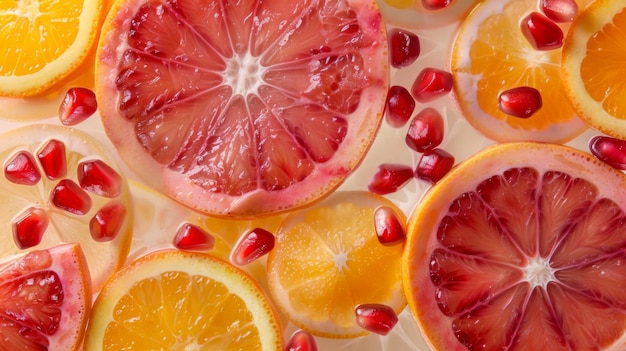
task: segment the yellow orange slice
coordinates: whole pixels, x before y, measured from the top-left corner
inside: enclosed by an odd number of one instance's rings
[[[85,342],[85,351],[130,349],[141,350],[240,350],[283,351],[282,330],[271,304],[257,285],[247,274],[222,260],[203,254],[178,251],[157,251],[140,258],[121,270],[106,284],[94,304]]]
[[[626,92],[623,79],[626,69],[622,63],[626,61],[626,33],[622,30],[626,25],[626,2],[617,0],[602,0],[594,2],[580,13],[573,24],[565,39],[562,55],[562,71],[565,90],[574,108],[584,120],[597,130],[621,139],[626,139]]]
[[[458,166],[428,192],[409,219],[407,244],[403,257],[403,277],[409,305],[427,339],[435,350],[459,351],[468,349],[533,351],[544,350],[623,350],[626,342],[626,313],[623,307],[626,296],[624,285],[626,251],[626,176],[584,152],[562,145],[520,142],[497,145],[487,148]]]

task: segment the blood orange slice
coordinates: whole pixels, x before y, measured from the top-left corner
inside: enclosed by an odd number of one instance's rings
[[[91,306],[91,287],[85,258],[79,246],[75,244],[65,244],[45,250],[33,251],[0,264],[0,338],[3,350],[78,350],[83,338],[83,334]]]
[[[96,86],[103,122],[108,135],[123,157],[146,182],[186,205],[205,213],[221,216],[256,216],[283,211],[305,205],[335,189],[360,162],[379,127],[388,85],[388,63],[385,29],[374,1],[360,0],[304,1],[220,1],[208,2],[196,0],[124,0],[116,3],[105,22],[105,37],[100,41],[96,72]]]
[[[588,154],[563,146],[535,143],[511,143],[490,147],[463,163],[430,190],[410,218],[406,250],[403,256],[403,276],[409,305],[433,347],[438,350],[623,350],[626,340],[625,285],[626,269],[623,264],[626,254],[626,177]]]

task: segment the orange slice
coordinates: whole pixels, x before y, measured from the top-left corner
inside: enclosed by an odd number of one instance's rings
[[[145,350],[167,349],[172,350],[236,350],[283,351],[282,329],[269,301],[254,281],[248,275],[222,260],[203,254],[178,251],[158,251],[140,258],[121,270],[106,284],[94,304],[85,342],[85,351],[130,349]]]
[[[93,285],[93,290],[97,291],[112,272],[122,265],[129,251],[132,233],[132,210],[130,192],[121,170],[116,164],[114,155],[85,133],[75,129],[50,125],[30,125],[7,131],[0,136],[0,161],[3,166],[0,182],[0,239],[0,257],[17,254],[23,251],[48,248],[61,243],[79,243],[86,256]],[[102,192],[90,185],[104,184],[87,180],[113,180],[114,192]],[[33,172],[9,171],[21,163],[17,160],[27,160],[31,167],[22,168]],[[113,173],[110,177],[90,167],[106,164]],[[25,183],[23,178],[31,172],[33,177]],[[88,166],[89,172],[83,173],[84,166]]]
[[[2,339],[2,350],[64,350],[71,351],[80,349],[91,306],[91,288],[85,257],[77,244],[65,244],[48,249],[35,251],[6,260],[0,264],[0,320],[0,339]]]
[[[403,277],[409,305],[434,350],[458,351],[471,349],[492,350],[623,350],[626,342],[626,323],[624,278],[626,274],[624,265],[626,238],[626,176],[588,154],[569,147],[551,144],[521,142],[496,145],[482,151],[458,166],[428,192],[409,219],[407,243],[403,258]]]
[[[386,35],[380,14],[372,0],[272,1],[246,0],[237,4],[192,0],[170,1],[123,0],[115,4],[106,21],[99,47],[96,86],[104,126],[110,139],[127,162],[147,183],[197,211],[217,216],[252,217],[281,212],[307,205],[338,187],[361,161],[380,125],[388,83],[388,64]]]
[[[429,9],[424,7],[421,0],[377,0],[381,12],[387,24],[408,28],[419,29],[433,29],[454,23],[459,22],[466,17],[469,12],[482,0],[452,0],[447,7],[440,9]]]
[[[95,43],[104,6],[103,0],[67,0],[65,1],[3,1],[0,5],[0,39],[3,43],[3,54],[0,60],[0,95],[22,97],[40,94],[64,79],[84,61]]]
[[[622,77],[626,72],[626,68],[620,62],[626,61],[626,33],[622,30],[626,25],[626,2],[615,0],[595,1],[578,15],[565,39],[562,57],[562,71],[565,90],[575,109],[583,119],[596,129],[602,132],[621,139],[626,139],[626,94]]]
[[[368,333],[356,324],[354,308],[359,304],[372,303],[385,304],[391,307],[398,313],[405,307],[406,301],[401,288],[400,260],[403,244],[385,246],[378,241],[374,225],[374,209],[384,205],[393,209],[402,223],[406,220],[401,211],[386,198],[367,192],[336,192],[327,199],[311,208],[288,215],[276,234],[275,248],[268,255],[268,277],[270,292],[279,309],[297,326],[319,336],[338,338],[356,337]]]
[[[561,48],[548,51],[535,50],[521,32],[520,20],[532,11],[540,12],[538,0],[486,0],[478,5],[461,25],[453,45],[450,61],[450,65],[454,78],[453,97],[463,115],[473,127],[489,138],[496,141],[512,141],[529,140],[562,143],[569,141],[578,135],[586,128],[586,124],[578,117],[570,105],[561,84],[560,65]],[[543,104],[542,108],[527,119],[505,115],[498,107],[498,93],[520,86],[531,86],[541,93]],[[581,8],[584,1],[578,1]]]

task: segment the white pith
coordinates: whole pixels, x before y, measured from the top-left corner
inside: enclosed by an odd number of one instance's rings
[[[538,287],[542,287],[545,289],[549,283],[556,280],[554,276],[554,269],[550,265],[549,260],[542,257],[531,258],[528,265],[523,268],[525,280],[529,282],[532,288]]]
[[[244,55],[234,55],[233,57],[226,61],[226,68],[223,74],[225,81],[224,83],[233,89],[233,96],[240,95],[245,97],[251,94],[257,95],[259,87],[263,84],[263,76],[267,68],[261,65],[260,61],[260,57],[254,57],[247,51]]]

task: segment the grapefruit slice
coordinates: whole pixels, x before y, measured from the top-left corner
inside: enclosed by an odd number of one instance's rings
[[[196,0],[126,0],[115,3],[105,22],[104,36],[99,45],[96,73],[96,87],[103,123],[109,137],[127,163],[150,185],[197,211],[218,216],[252,217],[285,211],[308,204],[334,190],[360,162],[379,128],[388,84],[388,64],[386,36],[380,13],[373,1],[358,0],[306,1],[275,1],[207,2]]]
[[[409,305],[434,350],[461,350],[623,350],[625,346],[626,311],[623,306],[626,299],[626,269],[623,264],[626,254],[626,176],[589,155],[566,146],[523,142],[492,146],[464,162],[433,187],[410,217],[406,247],[403,257],[403,279]]]
[[[0,337],[3,350],[78,350],[81,344],[91,305],[91,289],[89,273],[83,252],[78,244],[64,244],[45,250],[39,250],[15,257],[0,264]]]

